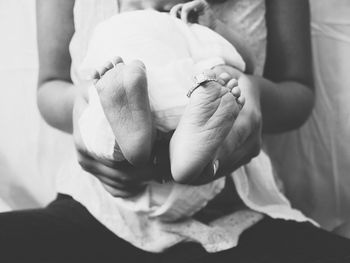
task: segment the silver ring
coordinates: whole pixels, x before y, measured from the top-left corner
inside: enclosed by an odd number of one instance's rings
[[[218,82],[219,84],[219,80],[215,78],[211,78],[207,76],[203,73],[201,73],[194,77],[195,82],[192,88],[188,91],[187,96],[188,97],[190,98],[192,94],[197,88],[206,83],[211,81]]]

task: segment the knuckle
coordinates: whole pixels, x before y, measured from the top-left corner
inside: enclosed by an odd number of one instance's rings
[[[262,140],[260,139],[258,139],[254,145],[253,148],[252,152],[252,156],[255,157],[259,155],[261,151],[262,145]]]

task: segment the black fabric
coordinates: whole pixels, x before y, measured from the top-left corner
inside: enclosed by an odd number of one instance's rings
[[[350,241],[334,235],[305,223],[296,223],[291,221],[275,220],[267,218],[245,232],[242,236],[238,247],[222,252],[211,254],[207,253],[200,245],[193,243],[186,243],[180,244],[160,254],[156,254],[143,251],[120,239],[101,224],[79,203],[65,195],[61,195],[47,207],[43,209],[10,212],[0,214],[0,262],[33,262],[38,263],[43,262],[47,263],[54,262],[96,262],[101,263],[105,262],[146,263],[198,262],[203,263],[207,262],[236,263],[350,263]]]

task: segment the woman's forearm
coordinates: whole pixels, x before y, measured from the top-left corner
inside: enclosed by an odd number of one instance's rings
[[[70,133],[72,132],[72,114],[75,97],[80,93],[81,93],[80,89],[76,87],[71,83],[61,80],[53,80],[42,83],[39,87],[37,95],[37,100],[39,109],[42,116],[48,124],[62,131]]]
[[[290,81],[285,81],[276,83],[258,76],[249,76],[242,78],[242,86],[245,81],[252,82],[248,85],[259,88],[261,108],[263,124],[263,133],[277,133],[286,132],[300,127],[308,118],[312,111],[314,103],[314,93],[311,88],[298,82]]]

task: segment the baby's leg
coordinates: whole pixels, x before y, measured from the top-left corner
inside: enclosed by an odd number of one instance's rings
[[[110,124],[121,151],[127,161],[134,165],[143,165],[150,159],[154,138],[154,131],[148,96],[146,70],[142,62],[138,61],[133,61],[128,64],[124,64],[121,58],[117,58],[112,61],[107,63],[100,69],[94,73],[95,83],[106,117]]]
[[[234,79],[230,80],[230,75],[226,73],[221,73],[219,82],[213,81],[209,81],[203,84],[193,91],[188,105],[170,142],[170,155],[172,175],[175,181],[182,183],[195,183],[199,178],[202,173],[208,173],[206,171],[215,157],[218,150],[230,131],[244,103],[244,99],[240,95],[237,80]],[[216,78],[215,71],[209,71],[204,74],[209,78]]]

